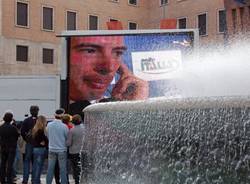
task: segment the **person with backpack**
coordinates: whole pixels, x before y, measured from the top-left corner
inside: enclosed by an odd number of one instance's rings
[[[27,184],[29,179],[30,167],[30,163],[32,163],[33,157],[33,146],[31,142],[32,142],[32,130],[36,122],[37,116],[38,116],[39,108],[37,105],[32,105],[30,108],[30,112],[31,116],[25,119],[22,124],[21,131],[21,135],[26,143],[25,150],[25,156],[23,166],[23,179],[22,184]],[[35,178],[32,178],[32,182],[33,180]]]

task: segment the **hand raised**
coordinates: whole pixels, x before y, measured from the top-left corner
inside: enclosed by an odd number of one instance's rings
[[[132,74],[124,63],[123,62],[119,68],[118,73],[120,74],[120,78],[116,85],[114,87],[112,91],[112,97],[118,100],[143,100],[148,98],[149,93],[149,89],[148,82],[141,79],[137,77]]]

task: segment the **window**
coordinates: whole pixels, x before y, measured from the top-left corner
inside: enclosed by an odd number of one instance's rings
[[[243,21],[244,17],[244,7],[240,7],[239,9],[240,17],[240,21],[241,31],[243,31],[244,19]]]
[[[236,31],[237,19],[237,14],[236,9],[232,9],[232,22],[233,26],[232,24],[233,28],[233,33],[237,32]]]
[[[186,18],[182,18],[178,19],[178,28],[181,29],[186,29]]]
[[[76,12],[68,11],[67,12],[67,30],[76,30]]]
[[[23,26],[27,27],[28,25],[28,5],[27,3],[17,2],[16,19],[16,24],[19,26]]]
[[[162,6],[167,4],[168,2],[168,0],[160,0],[160,5]]]
[[[49,64],[53,64],[54,50],[52,49],[43,48],[43,63]]]
[[[224,33],[226,30],[226,11],[224,10],[219,10],[218,14],[219,12],[219,33]]]
[[[89,30],[97,30],[98,28],[98,16],[90,15],[89,15]]]
[[[53,8],[47,7],[43,7],[43,29],[46,30],[53,30]]]
[[[199,35],[203,36],[207,35],[207,14],[205,13],[206,14],[202,14],[198,15],[198,21]]]
[[[16,48],[16,61],[18,61],[27,62],[28,60],[28,46],[17,45]]]
[[[129,22],[129,26],[128,29],[131,30],[136,30],[137,28],[137,23],[131,22]]]
[[[137,5],[137,0],[129,0],[129,4],[133,5]]]

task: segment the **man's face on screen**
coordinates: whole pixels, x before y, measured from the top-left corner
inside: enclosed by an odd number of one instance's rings
[[[81,100],[93,100],[101,98],[109,85],[113,79],[122,61],[122,55],[126,49],[123,43],[123,36],[89,36],[85,37],[71,37],[70,68],[70,79],[69,86],[70,84],[69,92],[70,100],[76,101]]]

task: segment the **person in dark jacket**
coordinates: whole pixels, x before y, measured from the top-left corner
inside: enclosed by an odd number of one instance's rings
[[[48,139],[45,135],[45,133],[47,122],[46,118],[43,116],[38,116],[36,123],[32,130],[32,134],[33,156],[34,159],[32,171],[33,184],[39,184],[41,183],[40,178],[42,171],[47,152],[48,143]]]
[[[32,161],[33,150],[33,146],[28,138],[31,131],[34,126],[35,125],[39,110],[39,107],[35,105],[32,105],[30,108],[30,112],[31,116],[27,118],[23,121],[21,129],[21,133],[22,137],[26,143],[25,150],[25,156],[23,166],[23,179],[22,183],[25,184],[29,183],[28,182],[30,169],[30,164]],[[32,179],[33,181],[33,178]]]
[[[10,125],[13,119],[13,114],[10,112],[6,112],[3,118],[4,122],[4,123],[0,128],[0,138],[1,154],[1,158],[0,177],[0,181],[2,184],[4,183],[11,184],[13,183],[12,179],[13,175],[13,165],[15,157],[16,152],[17,142],[19,135],[20,135],[18,130],[14,125]],[[6,182],[6,178],[7,176],[7,180]]]

